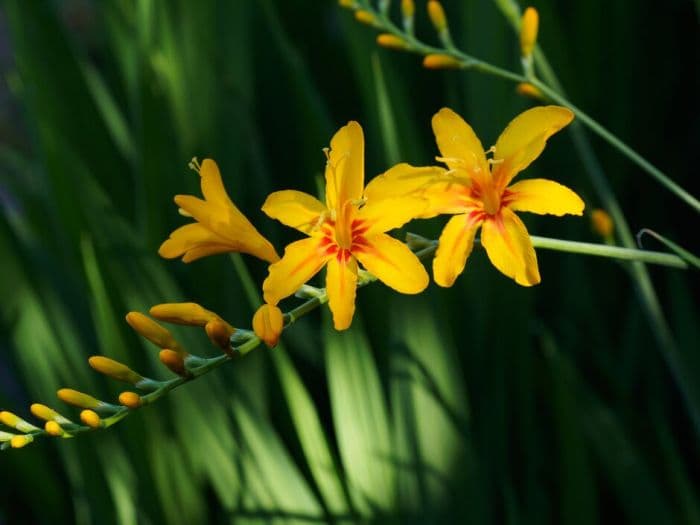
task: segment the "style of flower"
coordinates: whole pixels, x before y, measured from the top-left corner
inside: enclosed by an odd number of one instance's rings
[[[341,330],[348,328],[352,321],[358,277],[358,262],[385,284],[401,293],[417,294],[426,288],[429,278],[422,264],[406,245],[386,234],[390,230],[401,226],[421,213],[427,204],[424,199],[413,196],[372,200],[363,197],[364,177],[364,140],[362,128],[357,122],[350,122],[334,135],[327,155],[325,204],[305,193],[292,190],[277,191],[269,196],[262,209],[269,216],[310,236],[289,244],[281,260],[271,265],[263,287],[265,301],[272,306],[295,292],[326,265],[326,287],[335,328]],[[366,190],[371,191],[371,181]]]
[[[271,263],[277,261],[279,257],[271,243],[259,233],[256,229],[231,201],[223,185],[218,166],[212,159],[204,159],[200,166],[195,159],[191,165],[201,176],[201,189],[205,200],[189,195],[177,195],[174,199],[182,214],[193,217],[196,222],[181,227],[172,232],[169,238],[160,246],[159,255],[168,259],[182,256],[183,262],[187,263],[206,256],[228,252],[238,252],[250,254]]]

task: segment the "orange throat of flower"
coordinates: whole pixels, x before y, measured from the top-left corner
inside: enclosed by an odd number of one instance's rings
[[[348,202],[337,211],[341,212],[334,217],[327,217],[321,226],[321,232],[324,234],[321,242],[321,248],[325,250],[325,256],[331,256],[335,255],[339,262],[346,262],[352,255],[365,249],[368,245],[365,235],[369,227],[364,220],[354,218],[357,206]]]

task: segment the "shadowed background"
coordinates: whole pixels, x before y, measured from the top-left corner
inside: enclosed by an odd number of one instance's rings
[[[700,410],[700,370],[697,273],[649,268],[690,391],[684,400],[667,367],[653,326],[623,265],[607,260],[539,250],[542,284],[529,290],[519,287],[492,268],[479,248],[452,289],[431,288],[419,297],[400,296],[377,284],[360,291],[354,328],[344,334],[333,332],[325,309],[295,324],[275,351],[260,350],[174,392],[107,431],[68,440],[42,439],[19,451],[0,452],[0,523],[300,523],[332,521],[514,523],[699,523],[697,430],[688,413]],[[368,178],[401,161],[429,165],[437,153],[429,119],[441,106],[451,106],[471,123],[487,148],[515,115],[530,106],[506,81],[465,72],[423,70],[419,58],[377,48],[374,32],[331,1],[172,1],[4,0],[0,12],[0,298],[0,407],[26,417],[31,402],[44,402],[77,419],[77,413],[59,406],[54,391],[67,385],[112,400],[120,389],[88,368],[86,357],[101,352],[150,376],[167,377],[154,347],[134,337],[123,320],[124,313],[162,302],[197,301],[239,327],[248,327],[253,313],[228,255],[186,264],[158,259],[157,248],[173,229],[184,223],[171,199],[177,193],[199,194],[198,176],[186,166],[192,156],[216,158],[232,198],[279,250],[297,234],[264,217],[259,208],[269,191],[292,188],[314,193],[325,162],[321,149],[339,127],[354,118],[365,127]],[[573,101],[697,196],[698,127],[698,16],[693,1],[672,0],[660,12],[653,2],[591,0],[571,3],[537,0],[541,18],[540,43]],[[698,254],[697,216],[605,143],[591,137],[595,152],[633,231],[649,226]],[[444,0],[453,36],[464,51],[513,70],[519,66],[517,39],[493,1]],[[554,178],[581,193],[589,210],[602,205],[567,130],[553,137],[541,158],[521,176]],[[597,242],[587,218],[523,217],[532,234]],[[193,353],[216,355],[202,333],[187,328],[174,333]],[[445,219],[410,224],[409,231],[436,237]],[[419,0],[416,30],[425,40],[436,42]],[[263,263],[245,259],[258,284],[266,276]]]

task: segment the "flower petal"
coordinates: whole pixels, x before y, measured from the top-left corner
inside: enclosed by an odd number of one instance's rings
[[[158,252],[161,257],[168,259],[176,258],[184,255],[183,262],[190,262],[198,258],[210,255],[236,250],[227,240],[207,229],[199,223],[191,223],[178,228],[171,233],[169,238],[162,243]]]
[[[305,233],[310,233],[319,222],[319,218],[327,211],[326,207],[319,201],[311,195],[295,190],[284,190],[270,194],[262,207],[262,211],[270,217],[279,221],[286,225],[296,229]]]
[[[495,146],[493,175],[498,188],[505,188],[515,175],[524,169],[541,154],[549,137],[570,123],[575,116],[569,109],[557,106],[541,106],[527,110],[516,117],[508,125],[499,137]]]
[[[329,306],[333,315],[334,326],[336,330],[346,330],[351,324],[355,309],[355,303],[358,267],[354,257],[350,256],[347,259],[335,257],[330,258],[327,265],[326,287],[329,300]]]
[[[508,207],[515,211],[525,211],[540,214],[551,214],[559,216],[567,214],[582,215],[585,205],[581,198],[572,190],[556,182],[545,179],[530,179],[518,182],[506,189],[505,199],[509,202]]]
[[[321,237],[315,236],[291,243],[286,248],[281,260],[269,266],[269,274],[263,284],[265,302],[275,306],[280,300],[293,294],[305,283],[313,277],[323,266],[329,257],[321,246]]]
[[[411,294],[418,294],[427,287],[429,280],[427,272],[415,254],[403,243],[383,233],[366,238],[366,243],[361,247],[353,247],[353,253],[365,268],[388,286],[402,293]]]
[[[536,255],[525,226],[515,213],[507,208],[502,208],[499,214],[492,218],[488,218],[483,222],[482,229],[481,242],[484,247],[491,262],[497,269],[523,286],[531,286],[540,282],[540,278]]]
[[[231,247],[230,251],[247,253],[269,262],[278,261],[279,257],[270,242],[262,236],[244,215],[232,204],[225,207],[188,195],[176,195],[175,200],[176,204],[188,213],[204,227],[224,239]]]
[[[463,271],[468,257],[473,249],[474,238],[481,221],[467,213],[452,217],[445,226],[440,236],[437,250],[433,262],[433,276],[436,283],[441,286],[446,287],[452,286],[457,278]]]
[[[414,196],[422,191],[426,186],[444,179],[446,170],[437,166],[416,167],[406,163],[402,163],[394,166],[382,174],[375,177],[369,182],[364,191],[364,195],[369,203],[388,198],[395,198],[401,196]]]
[[[385,232],[402,226],[413,219],[420,216],[426,208],[428,201],[424,199],[416,197],[400,197],[396,198],[389,198],[377,201],[370,201],[357,212],[356,217],[356,222],[361,221],[366,224],[367,230],[364,234],[366,236]]]
[[[201,189],[205,200],[222,207],[234,206],[227,193],[223,184],[219,169],[217,163],[212,159],[207,158],[202,161],[199,172],[201,179]]]
[[[458,115],[448,108],[443,108],[432,117],[432,126],[438,147],[447,164],[451,170],[458,170],[483,186],[490,177],[490,173],[482,144],[470,126]]]
[[[347,200],[357,200],[361,198],[364,185],[364,138],[361,126],[356,121],[350,121],[347,125],[341,128],[334,136],[331,141],[326,168],[326,197],[327,207],[331,210],[343,205]]]
[[[283,330],[284,322],[283,315],[280,309],[276,306],[264,304],[255,312],[252,322],[253,329],[256,335],[270,348],[274,348],[277,344]]]

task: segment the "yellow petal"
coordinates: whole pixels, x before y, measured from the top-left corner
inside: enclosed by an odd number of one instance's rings
[[[402,226],[413,219],[421,216],[428,203],[425,199],[414,197],[400,197],[369,202],[359,210],[356,216],[356,222],[362,222],[367,229],[364,235],[366,236],[385,232]]]
[[[269,274],[263,284],[263,289],[265,301],[270,304],[275,305],[282,299],[291,295],[316,274],[323,266],[329,257],[320,245],[321,237],[311,237],[291,243],[287,246],[281,260],[269,266]]]
[[[432,126],[438,146],[444,160],[451,170],[457,170],[482,185],[490,178],[490,174],[482,144],[470,126],[458,115],[448,108],[444,108],[432,117]]]
[[[365,244],[361,247],[353,247],[353,253],[365,268],[388,286],[402,293],[409,294],[418,294],[427,287],[429,280],[426,270],[418,259],[405,244],[383,233],[381,233],[367,238]]]
[[[515,211],[525,211],[540,214],[551,214],[559,216],[567,214],[582,215],[585,204],[581,198],[573,191],[567,187],[553,181],[544,179],[530,179],[518,182],[507,188],[505,198],[509,208]]]
[[[355,303],[358,267],[354,257],[350,256],[346,258],[332,257],[328,262],[326,280],[326,285],[329,301],[329,306],[333,316],[334,326],[336,330],[346,330],[351,324],[355,309]]]
[[[228,240],[207,229],[199,223],[191,223],[176,229],[170,234],[170,238],[163,242],[158,252],[161,257],[170,259],[182,256],[195,247],[205,245],[215,245],[221,247],[221,251],[232,251]],[[212,253],[221,253],[215,251]]]
[[[322,203],[312,196],[302,192],[294,190],[284,190],[270,194],[262,207],[262,211],[270,217],[279,221],[286,225],[306,233],[310,233],[313,228],[318,225],[320,217],[328,210]]]
[[[364,185],[364,140],[362,128],[357,122],[351,121],[337,132],[331,140],[330,149],[326,170],[326,200],[328,209],[335,209],[349,200],[357,200],[361,198]]]
[[[369,182],[364,191],[364,195],[368,202],[402,196],[418,195],[427,185],[440,181],[445,177],[445,169],[437,166],[416,167],[406,163],[402,163],[394,166],[382,174],[375,177]]]
[[[527,231],[521,220],[509,208],[502,208],[499,214],[492,218],[488,218],[483,222],[482,229],[481,241],[491,262],[497,269],[523,286],[531,286],[540,282],[540,278],[536,255]]]
[[[467,259],[473,248],[475,233],[482,222],[469,214],[461,214],[451,218],[444,228],[439,239],[439,244],[433,262],[433,274],[435,282],[439,285],[445,287],[451,286],[464,269]]]
[[[276,306],[264,304],[255,313],[252,321],[253,329],[256,335],[270,348],[276,347],[283,329],[284,322],[281,310]]]
[[[522,113],[510,122],[498,139],[495,146],[493,175],[498,188],[505,188],[513,177],[525,168],[541,154],[549,137],[571,122],[574,115],[569,109],[557,106],[543,106],[530,109]]]
[[[262,236],[241,212],[233,205],[224,207],[187,195],[177,195],[175,199],[176,204],[187,212],[198,222],[207,229],[226,240],[230,247],[230,251],[247,253],[269,262],[276,262],[279,257],[270,242]]]
[[[219,169],[217,164],[214,160],[207,158],[202,161],[199,173],[201,178],[201,187],[202,193],[207,201],[222,207],[234,206],[227,193],[223,184]]]

